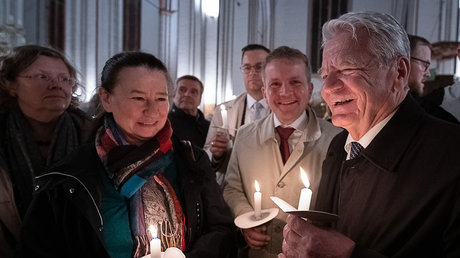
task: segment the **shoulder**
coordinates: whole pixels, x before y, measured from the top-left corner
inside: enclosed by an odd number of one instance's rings
[[[332,139],[334,137],[339,133],[345,130],[342,129],[344,128],[337,127],[332,124],[332,123],[319,118],[316,119],[318,119],[318,123],[320,127],[322,135],[326,137],[328,137]]]
[[[94,144],[85,144],[80,147],[71,153],[65,158],[54,165],[42,175],[36,178],[38,184],[40,184],[48,189],[53,188],[68,181],[78,181],[83,184],[89,186],[95,185],[95,178],[99,178],[100,171],[104,170],[103,166],[96,152]]]

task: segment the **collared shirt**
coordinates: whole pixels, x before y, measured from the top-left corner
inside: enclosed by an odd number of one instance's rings
[[[344,148],[347,153],[347,160],[351,159],[350,158],[351,144],[352,142],[356,142],[360,143],[365,149],[368,146],[375,137],[383,128],[394,115],[395,114],[397,109],[389,115],[384,119],[373,127],[363,136],[358,140],[354,140],[349,133],[348,136],[346,140]]]
[[[246,114],[244,124],[247,124],[254,121],[256,109],[255,111],[255,103],[258,102],[263,105],[263,109],[259,112],[261,112],[261,118],[266,116],[270,113],[268,105],[264,97],[263,99],[262,99],[258,101],[253,98],[250,94],[247,94],[246,103]]]
[[[274,129],[278,126],[287,127],[291,127],[295,129],[295,130],[291,135],[288,140],[289,148],[291,153],[294,148],[299,142],[306,128],[308,118],[306,112],[303,112],[294,122],[288,125],[283,125],[279,120],[276,115],[275,113],[274,116]],[[277,141],[279,142],[280,140],[279,135],[275,133]]]

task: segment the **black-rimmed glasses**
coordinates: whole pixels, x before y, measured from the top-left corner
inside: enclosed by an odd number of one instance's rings
[[[240,67],[241,71],[246,74],[249,74],[253,68],[257,73],[260,73],[262,69],[262,64],[257,64],[252,66],[250,65],[244,65]]]
[[[411,59],[412,59],[419,62],[424,66],[422,66],[423,68],[423,72],[426,72],[430,66],[431,63],[427,61],[414,57],[411,57]]]

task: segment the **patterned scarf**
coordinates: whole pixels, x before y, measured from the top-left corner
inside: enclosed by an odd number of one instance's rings
[[[165,125],[153,138],[140,146],[131,145],[126,142],[120,129],[116,124],[112,115],[108,114],[105,118],[104,124],[98,131],[96,138],[96,150],[106,169],[108,176],[112,181],[117,190],[124,196],[129,199],[129,206],[131,230],[135,239],[135,249],[134,257],[142,257],[150,253],[149,241],[151,237],[147,230],[149,225],[156,225],[157,235],[161,240],[163,252],[168,247],[176,247],[185,250],[185,218],[179,201],[172,186],[164,175],[165,169],[173,163],[171,138],[172,130],[168,120]]]
[[[63,158],[68,154],[79,146],[84,140],[82,136],[79,132],[82,132],[87,121],[80,110],[74,110],[70,108],[60,116],[53,133],[52,139],[49,145],[48,153],[47,157],[42,157],[37,141],[33,138],[31,128],[25,117],[17,106],[6,115],[5,123],[1,125],[0,140],[1,144],[0,149],[7,166],[9,172],[15,187],[15,200],[21,217],[23,217],[32,199],[34,177],[42,174],[50,166]]]

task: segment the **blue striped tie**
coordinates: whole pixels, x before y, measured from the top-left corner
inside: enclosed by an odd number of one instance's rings
[[[350,155],[350,159],[353,159],[357,157],[364,148],[363,147],[360,143],[356,142],[351,142],[351,148]]]

